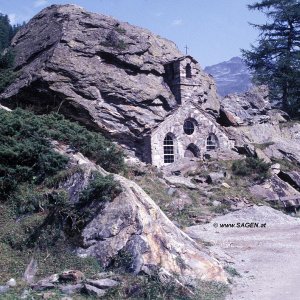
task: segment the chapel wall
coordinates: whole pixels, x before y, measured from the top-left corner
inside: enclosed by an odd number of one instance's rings
[[[154,130],[151,136],[151,142],[152,164],[159,167],[164,165],[164,151],[163,142],[165,137],[169,132],[174,138],[174,161],[184,157],[185,151],[190,144],[194,144],[200,151],[200,157],[201,159],[206,152],[206,145],[207,137],[212,133],[218,137],[219,149],[231,149],[233,145],[232,141],[228,139],[225,133],[219,129],[218,125],[216,124],[195,107],[189,105],[185,108],[181,107],[174,114],[170,116]],[[185,119],[191,119],[195,120],[197,124],[193,133],[194,134],[189,135],[184,132],[183,126]]]

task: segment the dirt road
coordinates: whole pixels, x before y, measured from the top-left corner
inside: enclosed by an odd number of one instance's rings
[[[239,217],[238,212],[233,215],[228,215],[216,218],[211,223],[201,226],[194,226],[187,228],[186,232],[193,238],[204,240],[212,243],[211,251],[225,264],[235,268],[242,277],[233,276],[232,294],[227,297],[228,300],[300,300],[300,223],[297,219],[284,215],[280,216],[277,211],[273,211],[268,208],[262,207],[248,213],[241,212]],[[241,224],[251,223],[252,219],[254,224],[258,224],[259,228],[235,228],[221,228],[222,224]]]

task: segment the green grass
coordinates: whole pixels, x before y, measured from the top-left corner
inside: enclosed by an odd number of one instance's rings
[[[177,285],[171,282],[167,284],[162,283],[153,277],[145,276],[136,276],[128,274],[122,278],[122,285],[109,293],[105,298],[109,300],[121,300],[125,299],[140,300],[144,299],[151,300],[224,300],[229,291],[228,286],[222,283],[214,282],[199,281],[197,287],[188,289]]]

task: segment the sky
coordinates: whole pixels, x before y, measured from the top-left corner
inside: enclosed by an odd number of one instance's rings
[[[81,6],[90,11],[103,14],[108,15],[137,26],[146,28],[159,35],[175,42],[179,49],[184,53],[188,46],[188,54],[193,55],[203,68],[229,59],[235,56],[240,56],[240,49],[249,49],[251,43],[255,43],[258,36],[258,31],[250,26],[248,22],[260,24],[265,23],[266,19],[262,13],[258,12],[249,11],[246,5],[257,1],[251,0],[68,0],[70,1],[58,0],[54,1],[48,0],[0,0],[0,12],[9,15],[12,24],[20,23],[27,21],[45,7],[54,4],[76,4]]]

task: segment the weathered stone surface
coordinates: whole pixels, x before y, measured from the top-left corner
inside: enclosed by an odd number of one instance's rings
[[[268,90],[264,85],[259,87],[253,87],[247,92],[243,94],[232,94],[228,95],[221,100],[221,104],[223,115],[220,116],[224,118],[224,125],[230,126],[243,125],[247,125],[255,123],[263,123],[267,122],[271,118],[266,115],[267,110],[271,110],[271,106],[268,99]]]
[[[3,294],[4,294],[9,291],[9,286],[5,285],[6,286],[0,286],[0,295]]]
[[[59,276],[59,281],[65,281],[69,282],[69,281],[73,282],[77,282],[75,283],[82,281],[84,279],[84,275],[81,271],[77,270],[70,270],[62,272]]]
[[[66,285],[64,285],[60,286],[60,288],[61,292],[67,295],[71,295],[81,292],[82,288],[83,290],[84,285],[80,283],[81,284],[70,285],[72,284]]]
[[[193,183],[189,180],[191,179],[180,176],[165,176],[164,178],[169,184],[177,186],[182,186],[186,187],[190,189],[195,189],[198,187]]]
[[[55,283],[58,283],[59,281],[59,276],[58,274],[54,274],[50,276],[42,279],[35,283],[36,284],[31,285],[31,288],[34,290],[40,290],[38,291],[44,290],[51,289],[55,288]]]
[[[10,111],[12,110],[0,104],[0,109],[7,110],[5,111]]]
[[[207,177],[207,178],[206,182],[210,184],[212,184],[221,183],[224,178],[224,173],[222,172],[211,172]]]
[[[271,201],[280,200],[280,198],[285,197],[290,197],[299,196],[300,198],[300,193],[295,189],[288,183],[284,181],[276,175],[273,175],[272,177],[263,184],[261,185],[255,185],[249,189],[253,195],[264,198],[267,200]]]
[[[261,159],[266,163],[271,163],[271,159],[264,153],[264,151],[258,148],[256,148],[255,151],[257,158]]]
[[[214,280],[226,282],[226,277],[222,268],[216,260],[212,258],[197,244],[172,223],[149,196],[135,183],[119,175],[114,175],[115,180],[119,181],[123,191],[113,201],[105,203],[104,207],[82,231],[82,248],[78,249],[78,254],[82,256],[95,256],[104,267],[108,266],[115,260],[121,260],[128,271],[136,273],[145,273],[153,275],[164,270],[176,276],[181,282],[193,284],[194,280]],[[108,173],[78,153],[68,153],[69,158],[76,163],[80,160],[80,166],[87,171],[97,170],[104,175]],[[66,155],[64,145],[57,150]]]
[[[16,287],[17,285],[17,283],[15,279],[13,278],[12,278],[8,280],[6,284],[8,287]]]
[[[185,176],[187,173],[194,172],[198,169],[198,163],[199,159],[197,158],[183,158],[171,164],[164,165],[162,168],[162,170],[167,176],[174,175],[180,175]]]
[[[281,178],[281,179],[288,183],[294,188],[299,191],[300,191],[300,173],[295,171],[286,172],[282,171],[277,175]]]
[[[86,284],[85,284],[84,287],[85,291],[90,295],[97,297],[103,297],[106,293],[107,292],[92,285]]]
[[[145,30],[100,14],[90,13],[75,5],[54,5],[43,10],[31,20],[19,31],[12,42],[12,47],[16,54],[16,68],[20,75],[16,80],[1,96],[2,102],[12,106],[17,103],[21,105],[30,105],[41,111],[56,110],[89,126],[94,127],[113,138],[133,151],[142,151],[139,137],[162,120],[177,104],[173,94],[164,79],[165,72],[164,64],[170,61],[183,56],[174,43]],[[204,109],[218,111],[218,101],[213,80],[197,67],[202,92],[199,96],[200,102],[204,103]]]
[[[120,283],[114,280],[108,278],[104,278],[104,279],[91,280],[87,280],[87,283],[101,289],[107,289],[115,287],[119,285]]]
[[[271,165],[270,169],[271,167],[271,174],[276,175],[280,172],[281,167],[279,163],[278,163]]]
[[[33,258],[32,258],[25,271],[23,277],[24,281],[29,284],[32,284],[34,281],[36,273],[37,273],[38,267],[37,261]]]

